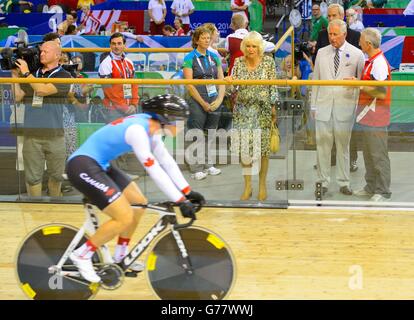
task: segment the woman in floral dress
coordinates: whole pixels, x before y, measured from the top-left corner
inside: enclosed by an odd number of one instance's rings
[[[237,97],[233,112],[232,152],[240,155],[245,185],[241,200],[248,200],[252,195],[251,177],[258,165],[259,167],[259,187],[258,200],[262,201],[267,199],[266,179],[268,168],[270,148],[270,132],[272,121],[276,121],[276,113],[275,104],[278,98],[277,86],[263,86],[256,85],[252,86],[240,86],[232,89],[237,91]],[[262,37],[259,33],[252,31],[242,41],[241,46],[244,56],[237,59],[233,69],[231,79],[256,80],[276,79],[275,64],[273,58],[264,55],[264,43]]]

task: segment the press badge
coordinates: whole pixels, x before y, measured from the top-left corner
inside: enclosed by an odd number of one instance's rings
[[[206,85],[206,89],[207,91],[208,97],[212,97],[217,96],[218,93],[217,92],[216,86],[212,84],[208,85]]]
[[[125,99],[132,99],[132,88],[131,84],[123,84],[123,88],[124,96]]]
[[[38,96],[35,92],[33,96],[32,107],[41,108],[43,105],[43,98],[42,96]]]

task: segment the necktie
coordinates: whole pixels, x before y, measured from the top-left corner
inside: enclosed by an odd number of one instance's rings
[[[338,71],[339,65],[339,49],[336,49],[334,60],[335,74],[336,77]]]

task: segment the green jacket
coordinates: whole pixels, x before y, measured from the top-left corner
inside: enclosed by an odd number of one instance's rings
[[[327,28],[328,26],[328,20],[324,16],[320,16],[320,17],[316,19],[317,18],[312,17],[312,30],[311,34],[310,41],[317,41],[319,32],[322,30]]]

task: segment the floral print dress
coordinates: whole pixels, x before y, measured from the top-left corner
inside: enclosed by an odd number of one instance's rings
[[[270,152],[270,136],[272,120],[272,107],[280,97],[276,86],[256,85],[241,86],[232,89],[237,91],[237,98],[233,112],[232,148],[231,150],[233,154],[238,154],[243,158],[249,157],[253,160],[257,160],[261,157],[267,157]],[[249,71],[244,57],[237,58],[232,73],[233,80],[267,80],[276,79],[275,63],[272,57],[264,56],[262,60],[255,70]]]

